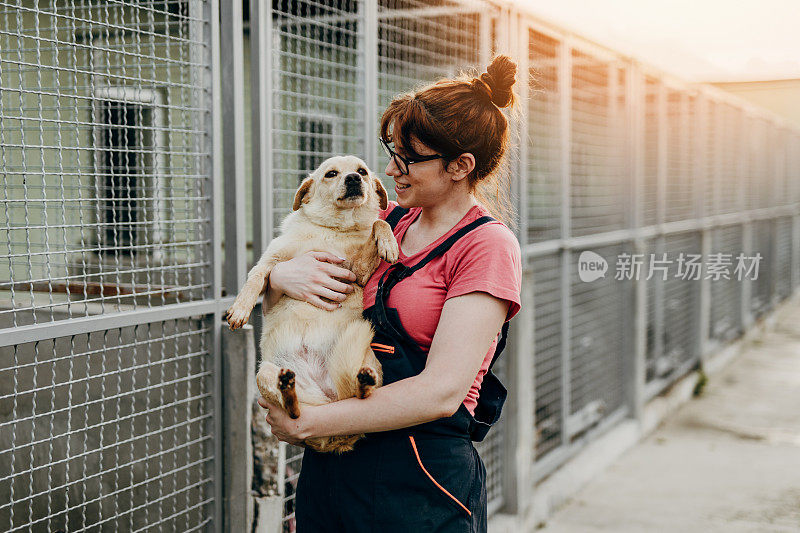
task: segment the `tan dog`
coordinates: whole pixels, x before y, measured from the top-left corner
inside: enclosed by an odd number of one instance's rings
[[[278,263],[311,251],[325,251],[346,259],[346,265],[358,276],[353,290],[336,310],[328,311],[284,295],[265,315],[261,344],[262,361],[257,377],[257,385],[265,399],[283,406],[293,418],[299,417],[301,404],[317,405],[355,396],[365,399],[382,381],[381,366],[370,347],[374,333],[370,323],[362,317],[363,303],[363,287],[380,262],[380,257],[393,264],[398,258],[398,245],[389,224],[378,218],[378,211],[387,207],[387,194],[379,179],[372,174],[362,160],[352,155],[329,158],[301,184],[294,198],[293,212],[283,220],[280,235],[272,241],[258,262],[250,271],[246,282],[227,314],[227,320],[232,330],[245,324],[260,295],[264,292],[270,271]],[[311,438],[306,443],[317,451],[349,451],[362,435]]]

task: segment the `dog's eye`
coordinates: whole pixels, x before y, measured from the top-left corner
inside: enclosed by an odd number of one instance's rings
[[[329,178],[335,177],[338,173],[338,171],[334,170],[329,170],[324,176],[324,177]]]
[[[368,174],[367,170],[363,168],[359,168],[357,171],[360,175],[365,176]]]

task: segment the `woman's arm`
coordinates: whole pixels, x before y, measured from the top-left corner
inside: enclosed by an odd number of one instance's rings
[[[479,370],[487,352],[502,326],[508,310],[508,302],[483,292],[474,292],[446,300],[432,343],[425,369],[418,375],[375,389],[370,397],[364,400],[353,398],[318,406],[303,408],[300,418],[292,420],[280,406],[262,404],[271,409],[266,419],[273,427],[273,432],[279,439],[294,443],[308,437],[352,434],[390,430],[411,426],[452,415],[464,400]]]

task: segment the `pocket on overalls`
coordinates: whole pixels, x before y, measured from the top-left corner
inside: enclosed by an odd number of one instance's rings
[[[384,385],[415,375],[414,369],[403,351],[401,346],[396,345],[390,338],[380,334],[376,334],[370,346],[381,365]]]
[[[491,370],[485,374],[482,382],[478,401],[471,419],[471,423],[470,436],[473,441],[479,442],[484,439],[491,428],[499,420],[507,395],[507,389]]]
[[[409,440],[418,466],[427,479],[431,482],[436,493],[444,497],[448,504],[455,505],[457,510],[462,511],[471,517],[472,512],[468,507],[469,503],[469,494],[463,495],[455,495],[438,481],[426,466],[426,462],[431,465],[432,461],[429,455],[424,463],[421,457],[419,449],[413,436],[409,436]],[[452,470],[455,467],[461,469],[457,464],[451,465],[446,465],[448,470]],[[464,484],[454,484],[451,488],[454,492],[456,487],[461,488]],[[444,476],[438,476],[443,481]],[[472,474],[467,479],[472,479]]]
[[[380,472],[376,493],[376,530],[382,533],[418,531],[434,531],[448,533],[468,533],[472,531],[472,512],[469,508],[474,467],[472,457],[457,450],[463,445],[451,446],[454,440],[428,437],[414,439],[404,435],[382,449]],[[451,447],[455,453],[449,453]]]

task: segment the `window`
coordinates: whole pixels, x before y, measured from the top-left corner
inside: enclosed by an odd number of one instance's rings
[[[162,183],[160,178],[163,174],[162,151],[165,143],[164,130],[158,127],[161,122],[161,94],[155,91],[121,87],[102,87],[95,90],[94,142],[95,146],[95,187],[98,203],[98,237],[101,253],[130,253],[138,247],[159,242],[161,238],[160,221],[164,215]],[[154,247],[145,247],[151,253]]]

